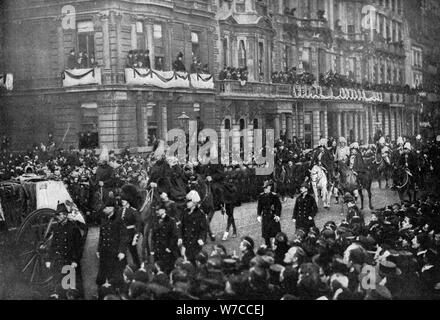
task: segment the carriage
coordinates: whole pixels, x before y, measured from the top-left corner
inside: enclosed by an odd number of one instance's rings
[[[55,218],[58,204],[64,203],[68,200],[73,203],[72,199],[62,181],[47,180],[43,177],[32,174],[22,176],[16,179],[7,181],[0,181],[0,236],[1,250],[10,250],[14,261],[2,261],[6,263],[15,263],[19,278],[32,285],[44,285],[50,283],[52,277],[51,270],[45,267],[52,238],[52,231],[57,222]],[[82,213],[77,210],[74,203],[74,209],[70,215],[71,219],[75,221],[80,229],[85,241],[87,230]]]

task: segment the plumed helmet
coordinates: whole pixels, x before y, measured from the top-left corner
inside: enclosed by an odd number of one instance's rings
[[[411,146],[410,142],[406,142],[404,145],[404,149],[412,150],[410,149],[412,149]]]
[[[199,193],[195,190],[191,190],[186,196],[186,199],[195,203],[199,203],[201,200]]]
[[[385,142],[386,142],[384,137],[382,137],[379,139],[379,143],[381,144],[385,144]]]
[[[403,138],[399,136],[397,139],[396,143],[399,145],[403,145],[404,143]]]
[[[346,145],[347,141],[345,138],[346,137],[339,137],[339,143],[345,143]]]
[[[359,143],[357,142],[355,142],[351,144],[350,147],[352,149],[359,149]]]
[[[99,157],[99,163],[108,163],[109,161],[109,151],[107,146],[105,145],[103,145],[100,156]]]
[[[319,146],[323,146],[326,147],[327,145],[327,139],[323,138],[319,140]]]

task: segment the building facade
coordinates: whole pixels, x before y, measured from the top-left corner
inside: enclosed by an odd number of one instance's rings
[[[421,100],[415,92],[402,87],[417,85],[417,49],[427,50],[412,40],[404,0],[380,1],[304,0],[129,0],[75,1],[17,0],[4,2],[0,39],[0,72],[14,74],[14,90],[1,92],[0,134],[10,135],[13,148],[22,149],[45,140],[48,133],[53,133],[58,145],[78,147],[81,133],[92,132],[98,135],[99,143],[115,149],[127,147],[151,147],[155,139],[163,139],[167,131],[173,128],[186,128],[188,119],[197,120],[200,127],[212,128],[218,132],[247,129],[246,133],[252,141],[253,129],[275,129],[275,138],[295,136],[304,140],[307,147],[315,147],[321,137],[347,137],[350,141],[371,142],[377,131],[392,139],[419,131]],[[183,61],[188,71],[194,58],[206,65],[215,80],[213,86],[198,85],[210,77],[169,73],[179,52],[183,54]],[[66,71],[70,50],[96,57],[97,68],[81,75]],[[126,66],[129,50],[148,50],[153,73],[142,73]],[[247,79],[219,78],[219,73],[225,68],[246,70]],[[290,73],[297,81],[274,81],[274,74]],[[344,76],[344,82],[322,82],[329,73]],[[165,85],[154,85],[153,75]],[[67,84],[66,77],[71,77],[74,84]],[[304,74],[310,77],[304,82]]]

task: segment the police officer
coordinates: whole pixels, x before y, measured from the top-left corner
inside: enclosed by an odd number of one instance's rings
[[[177,245],[178,237],[178,233],[175,220],[167,214],[166,209],[164,205],[161,205],[156,208],[156,213],[157,215],[153,223],[151,239],[152,239],[152,251],[151,253],[154,257],[155,261],[162,261],[164,268],[164,272],[168,274],[172,271],[175,260],[178,256],[178,249]]]
[[[111,200],[108,200],[105,205],[101,222],[97,254],[99,261],[99,266],[96,284],[100,286],[107,282],[118,288],[122,288],[124,284],[123,275],[123,271],[126,265],[126,260],[125,253],[127,249],[127,243],[128,237],[127,230],[120,216],[115,209],[115,202]]]
[[[63,267],[69,266],[75,269],[76,289],[82,291],[80,277],[81,273],[80,268],[80,263],[82,255],[82,251],[83,245],[81,232],[76,223],[68,218],[69,213],[66,204],[63,203],[58,205],[56,213],[56,219],[58,223],[53,226],[53,236],[51,245],[49,249],[49,261],[46,262],[46,267],[51,269],[54,275],[55,293],[59,296],[66,292],[58,289],[64,275],[63,272]]]
[[[300,194],[296,200],[293,212],[292,220],[296,225],[296,229],[303,229],[307,231],[311,228],[315,226],[314,218],[318,211],[318,208],[314,197],[308,193],[309,187],[307,183],[303,183],[300,188]]]
[[[139,238],[141,230],[141,222],[140,213],[133,207],[137,205],[136,202],[137,191],[135,187],[131,185],[126,185],[122,187],[121,202],[122,206],[119,210],[119,213],[126,229],[128,237],[127,242],[127,247],[132,257],[134,266],[138,268],[140,267],[140,260],[139,255],[137,249],[137,245]]]
[[[263,186],[264,191],[259,195],[257,205],[257,218],[258,222],[262,224],[262,236],[265,241],[266,247],[271,245],[270,239],[275,237],[281,231],[280,218],[282,210],[282,205],[278,195],[272,191],[274,185],[272,181],[266,181]]]

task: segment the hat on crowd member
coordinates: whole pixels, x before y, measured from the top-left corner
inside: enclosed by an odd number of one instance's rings
[[[345,138],[346,137],[341,137],[343,136],[339,137],[339,143],[345,143],[346,145],[347,141]]]
[[[382,285],[376,284],[374,289],[370,291],[367,293],[366,300],[392,300],[392,295],[390,291],[386,287]]]
[[[201,200],[199,193],[195,190],[191,190],[186,196],[186,199],[195,203],[199,203]]]
[[[134,274],[134,281],[142,282],[143,283],[147,283],[149,282],[149,278],[148,273],[144,270],[138,269]]]
[[[132,207],[137,208],[138,205],[139,193],[135,185],[124,185],[121,189],[121,200],[124,200],[128,202]]]
[[[336,235],[334,231],[330,229],[326,229],[322,231],[321,236],[325,239],[335,239],[336,237]]]
[[[183,53],[181,52],[179,52],[177,56],[179,59],[179,57],[183,57]]]
[[[248,249],[248,250],[252,250],[253,252],[254,248],[254,241],[251,237],[247,236],[245,236],[241,238],[242,242]]]
[[[421,140],[422,138],[421,134],[419,134],[416,136],[416,140]]]
[[[274,182],[271,180],[267,180],[264,182],[263,189],[264,189],[268,187],[269,186],[273,187],[274,186]]]
[[[63,214],[67,214],[68,213],[66,204],[64,203],[59,203],[57,206],[56,213],[57,215],[63,213]]]
[[[359,149],[359,143],[357,142],[353,142],[350,146],[351,149]]]
[[[409,150],[411,150],[411,143],[409,142],[407,142],[405,143],[403,148]]]
[[[290,248],[285,255],[283,262],[287,264],[293,263],[295,259],[295,258],[301,262],[302,262],[306,256],[306,254],[304,250],[300,247],[298,246],[294,246]]]
[[[343,199],[345,203],[354,202],[355,200],[353,196],[349,193],[346,193],[343,197]]]
[[[400,136],[399,136],[396,141],[397,145],[403,145],[404,143],[404,141],[402,137]]]
[[[381,144],[385,144],[386,141],[384,137],[381,137],[378,142]]]
[[[392,262],[387,260],[384,260],[379,263],[379,273],[384,276],[393,275],[399,275],[401,274],[401,270],[398,268],[397,268],[396,264]]]
[[[328,142],[328,140],[324,138],[321,138],[319,141],[319,146],[321,146],[326,147]]]
[[[308,190],[309,188],[309,184],[307,182],[303,182],[300,187],[300,189],[305,188]]]

